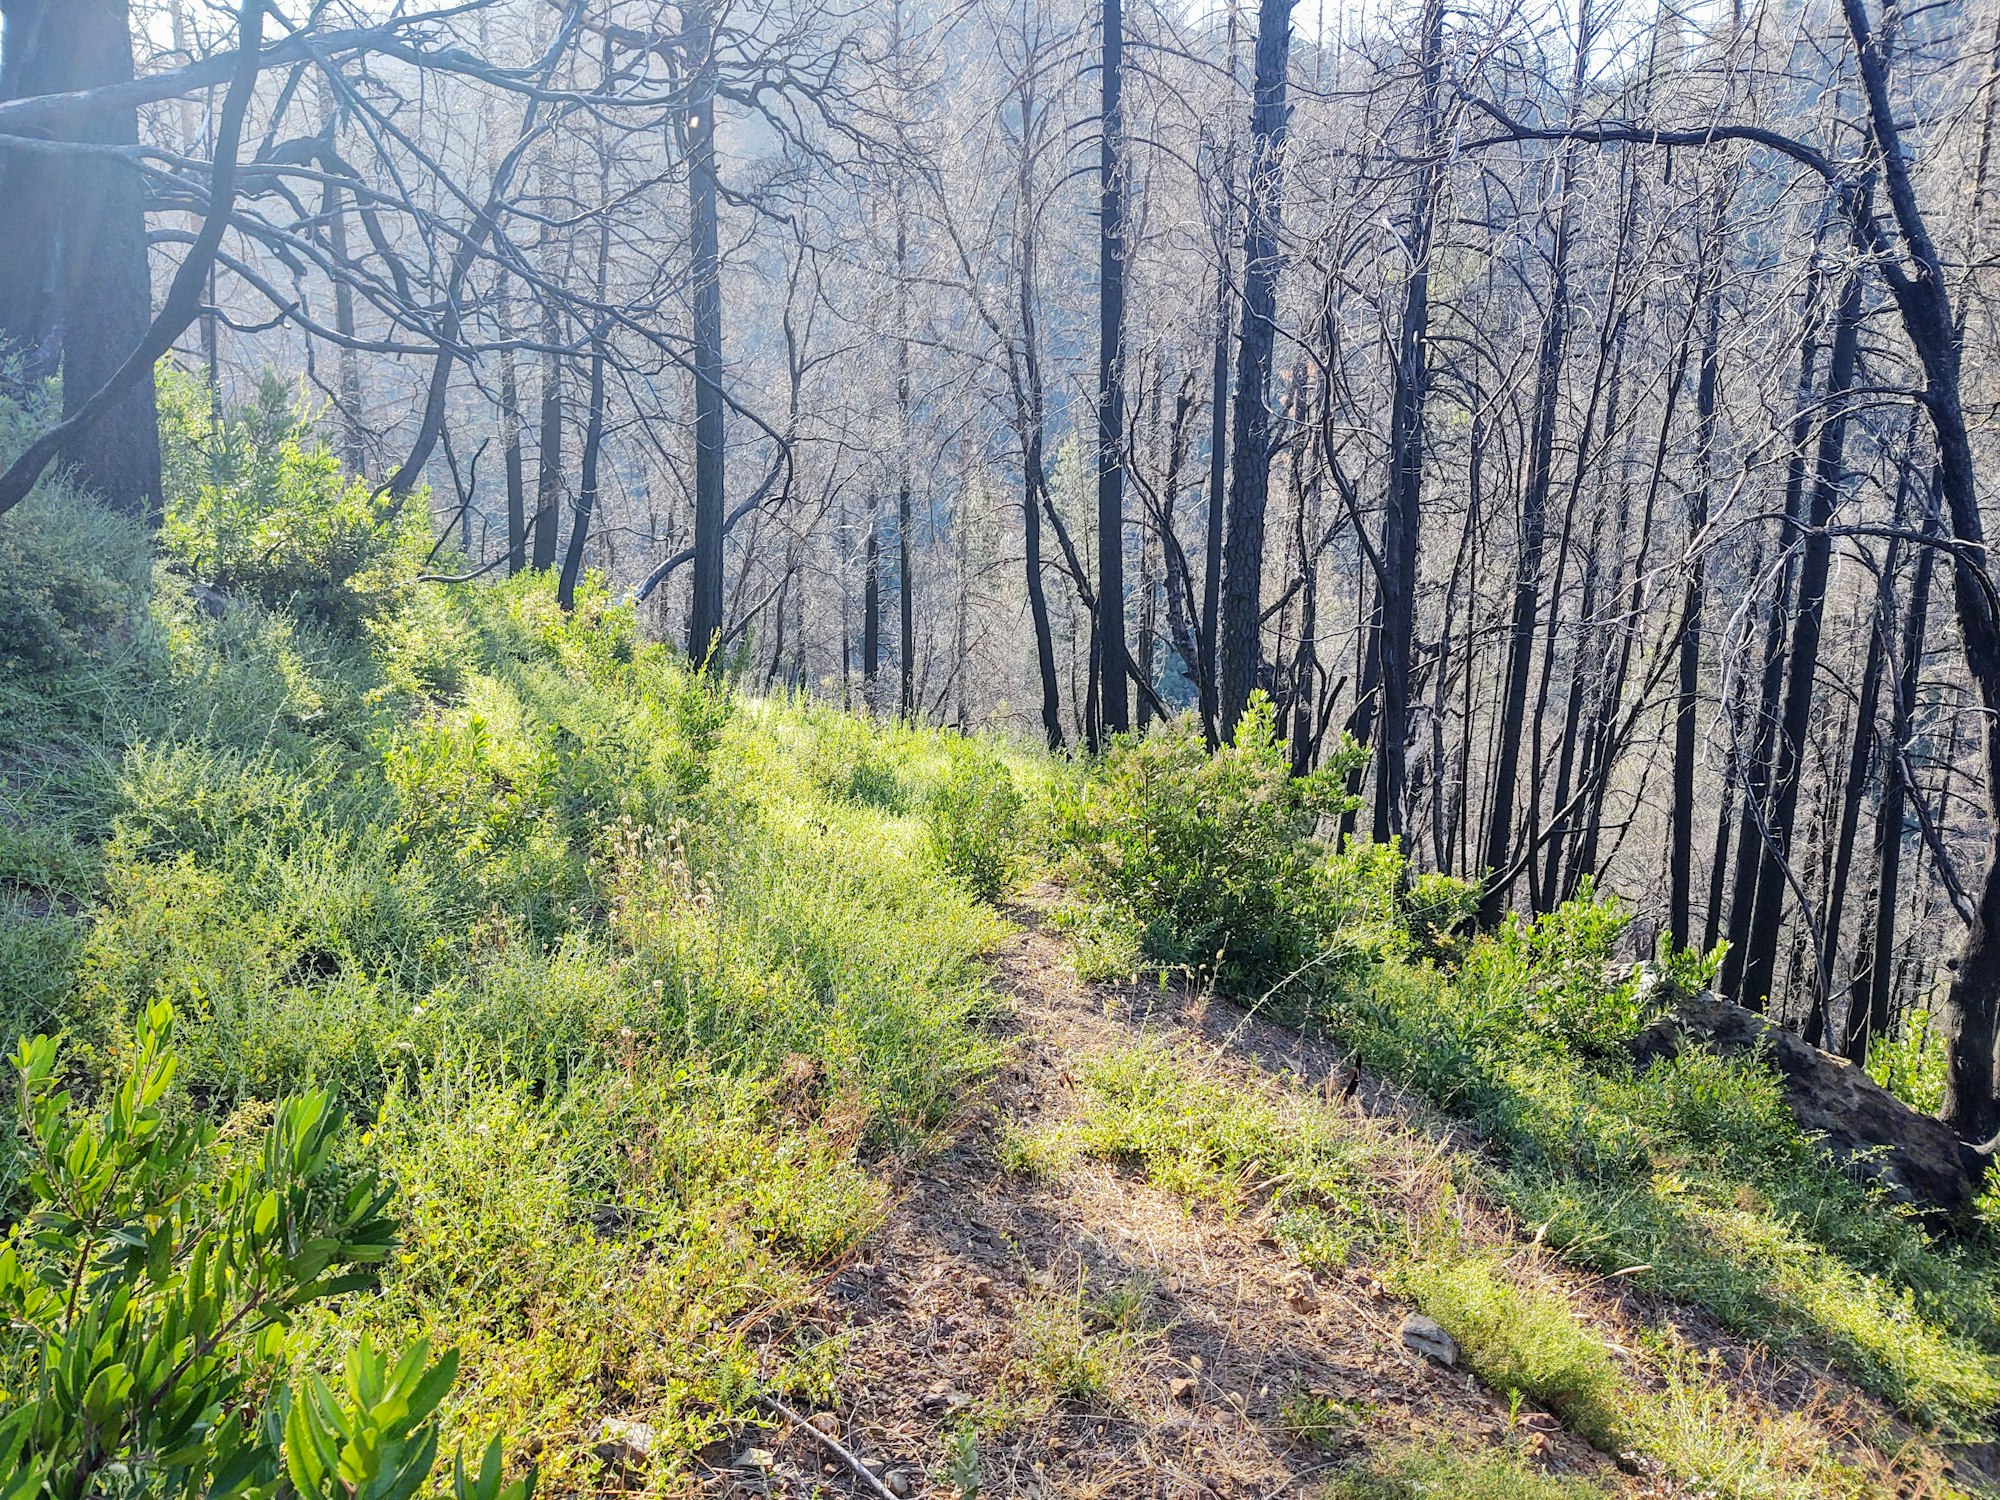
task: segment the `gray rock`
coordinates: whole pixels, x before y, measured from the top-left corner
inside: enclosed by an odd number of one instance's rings
[[[1881,1186],[1889,1198],[1950,1222],[1968,1222],[1987,1161],[1977,1150],[1961,1142],[1943,1122],[1906,1106],[1851,1062],[1823,1051],[1745,1007],[1710,993],[1691,997],[1661,997],[1658,1016],[1629,1044],[1634,1061],[1641,1069],[1676,1055],[1691,1041],[1728,1056],[1762,1055],[1777,1072],[1791,1115],[1837,1164]],[[1642,1003],[1660,991],[1658,972],[1647,964],[1639,992]]]
[[[1413,1312],[1404,1318],[1399,1331],[1400,1340],[1405,1347],[1425,1358],[1447,1367],[1455,1365],[1459,1353],[1456,1341],[1431,1318]]]
[[[627,1465],[640,1465],[650,1459],[659,1442],[657,1430],[648,1423],[620,1418],[605,1418],[600,1424],[594,1449],[596,1456],[608,1463]]]

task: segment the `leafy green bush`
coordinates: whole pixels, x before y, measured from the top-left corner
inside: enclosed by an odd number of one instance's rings
[[[268,606],[283,605],[336,628],[350,629],[383,611],[415,575],[429,545],[427,506],[420,497],[398,500],[378,497],[365,479],[344,475],[334,454],[312,431],[312,416],[274,376],[265,375],[256,399],[218,425],[210,415],[211,395],[184,374],[162,382],[164,465],[170,479],[160,540],[165,553],[224,594],[248,596]]]
[[[1240,722],[1233,743],[1212,754],[1191,715],[1157,728],[1142,739],[1114,739],[1096,773],[1058,805],[1059,835],[1075,900],[1100,907],[1138,932],[1145,958],[1210,974],[1229,993],[1254,994],[1278,985],[1325,957],[1340,893],[1322,882],[1327,850],[1317,834],[1322,823],[1352,805],[1341,784],[1359,752],[1346,748],[1309,776],[1294,777],[1268,699],[1258,695]]]
[[[809,721],[811,728],[801,761],[806,776],[821,794],[833,800],[852,802],[890,812],[902,812],[907,806],[907,793],[893,761],[885,751],[882,732],[862,718],[831,712],[813,715]]]
[[[64,479],[46,480],[28,499],[0,519],[0,676],[51,673],[88,664],[128,647],[139,622],[138,604],[150,565],[144,527],[91,497],[77,494]],[[0,423],[14,409],[0,401]]]
[[[1019,864],[1020,822],[1024,800],[1008,768],[994,754],[971,741],[957,738],[946,741],[946,765],[923,800],[922,815],[931,849],[942,868],[983,900],[994,900],[1013,884]]]
[[[1469,952],[1456,989],[1484,1030],[1534,1038],[1585,1057],[1609,1059],[1618,1056],[1640,1026],[1637,968],[1621,981],[1607,977],[1631,913],[1615,898],[1600,900],[1587,880],[1574,898],[1532,920],[1512,919]]]
[[[1936,1113],[1942,1108],[1948,1077],[1948,1049],[1946,1036],[1933,1023],[1930,1011],[1916,1008],[1905,1017],[1896,1035],[1871,1038],[1866,1063],[1870,1076],[1909,1106],[1925,1113]]]
[[[1436,872],[1424,872],[1409,879],[1402,900],[1404,918],[1415,954],[1451,965],[1461,961],[1469,947],[1471,925],[1476,914],[1481,892],[1479,883]]]
[[[421,1341],[391,1365],[364,1341],[350,1352],[343,1390],[312,1376],[297,1390],[285,1382],[286,1328],[304,1308],[369,1283],[394,1243],[386,1192],[371,1172],[347,1165],[341,1150],[342,1116],[321,1093],[279,1103],[258,1147],[172,1110],[171,1008],[149,1010],[130,1061],[95,1119],[60,1085],[58,1047],[46,1035],[24,1042],[16,1055],[27,1135],[29,1203],[0,1250],[0,1366],[14,1409],[0,1421],[0,1494],[11,1500],[78,1500],[103,1493],[268,1495],[282,1477],[295,1495],[335,1500],[407,1500],[429,1477],[439,1446],[433,1413],[454,1381],[455,1356],[432,1363]],[[497,1439],[476,1474],[454,1474],[459,1500],[526,1500],[527,1482],[504,1485]]]

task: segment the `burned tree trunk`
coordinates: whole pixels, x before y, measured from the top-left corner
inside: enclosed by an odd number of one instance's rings
[[[1100,122],[1099,327],[1097,419],[1098,601],[1096,628],[1100,689],[1099,720],[1104,734],[1119,734],[1130,729],[1124,574],[1124,532],[1123,371],[1125,299],[1124,188],[1122,161],[1122,74],[1123,27],[1121,0],[1104,0]]]
[[[61,370],[65,418],[73,417],[120,369],[144,339],[153,321],[142,181],[133,163],[113,153],[57,154],[19,149],[0,153],[0,221],[7,225],[0,254],[0,330],[33,379]],[[131,26],[126,0],[7,0],[0,8],[5,30],[5,57],[0,62],[0,97],[83,91],[134,79]],[[126,514],[157,521],[163,499],[154,378],[149,368],[68,444],[65,454],[85,484]],[[137,110],[115,106],[92,111],[67,139],[115,149],[139,144]]]
[[[1219,632],[1219,734],[1231,737],[1257,683],[1261,662],[1262,572],[1271,451],[1268,392],[1275,342],[1283,150],[1287,135],[1287,78],[1292,0],[1260,0],[1246,213],[1243,312],[1237,355],[1232,467]]]
[[[1838,307],[1826,395],[1827,411],[1820,430],[1810,502],[1804,521],[1797,614],[1792,631],[1783,713],[1772,770],[1773,798],[1763,841],[1741,993],[1742,1002],[1760,1010],[1769,997],[1790,870],[1792,837],[1819,656],[1831,545],[1828,529],[1844,478],[1844,441],[1858,351],[1861,294],[1860,275],[1849,272]]]
[[[1429,381],[1430,256],[1440,182],[1441,94],[1444,11],[1442,0],[1426,0],[1422,21],[1420,160],[1407,241],[1410,275],[1398,337],[1389,431],[1389,481],[1382,525],[1384,611],[1378,640],[1381,654],[1382,722],[1376,753],[1378,769],[1373,832],[1377,843],[1402,835],[1408,794],[1407,761],[1415,608],[1418,574],[1425,410]]]
[[[707,0],[700,0],[686,9],[686,48],[693,79],[685,122],[689,188],[689,232],[695,422],[694,545],[693,574],[687,632],[687,655],[696,663],[708,663],[723,632],[724,426],[722,379],[722,321],[715,113],[718,94],[714,44],[714,17]]]

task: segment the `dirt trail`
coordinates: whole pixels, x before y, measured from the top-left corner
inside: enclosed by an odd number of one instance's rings
[[[897,1204],[884,1226],[824,1290],[825,1331],[845,1334],[841,1410],[825,1423],[899,1495],[954,1497],[946,1450],[952,1433],[978,1422],[979,1493],[986,1497],[1210,1497],[1253,1500],[1322,1493],[1339,1461],[1380,1440],[1441,1437],[1468,1451],[1514,1439],[1551,1473],[1590,1474],[1622,1497],[1689,1494],[1668,1480],[1623,1471],[1544,1414],[1510,1407],[1463,1371],[1432,1364],[1403,1348],[1398,1333],[1411,1304],[1387,1292],[1365,1268],[1308,1273],[1288,1258],[1255,1210],[1233,1218],[1189,1210],[1168,1194],[1104,1164],[1084,1161],[1046,1182],[1009,1174],[997,1160],[1003,1133],[1061,1122],[1077,1109],[1073,1060],[1152,1037],[1188,1043],[1214,1077],[1254,1091],[1307,1091],[1333,1101],[1384,1143],[1379,1200],[1434,1214],[1451,1132],[1351,1072],[1336,1050],[1177,987],[1080,983],[1033,908],[1014,909],[1019,928],[995,961],[1008,1061],[944,1150],[899,1177]],[[1025,1396],[1022,1369],[1033,1310],[1075,1297],[1080,1281],[1092,1288],[1145,1287],[1148,1322],[1159,1329],[1120,1371],[1115,1400],[1078,1408]],[[862,1493],[805,1435],[776,1429],[748,1439],[738,1462],[706,1476],[705,1492],[734,1499]],[[1855,1397],[1812,1371],[1776,1367],[1711,1330],[1695,1330],[1704,1346],[1721,1347],[1740,1397],[1770,1409],[1814,1409],[1837,1425]],[[1549,1272],[1614,1342],[1628,1321],[1657,1322],[1659,1310],[1556,1267]],[[1353,1433],[1325,1447],[1293,1440],[1285,1431],[1286,1398],[1322,1395],[1361,1413]],[[1472,1227],[1475,1237],[1515,1237],[1518,1230],[1499,1216]]]

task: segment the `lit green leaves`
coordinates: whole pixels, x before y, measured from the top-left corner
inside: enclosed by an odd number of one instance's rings
[[[170,1108],[172,1008],[159,1003],[145,1013],[129,1063],[93,1116],[61,1086],[57,1047],[45,1036],[23,1042],[15,1057],[27,1134],[29,1208],[0,1248],[0,1320],[15,1334],[7,1365],[20,1373],[0,1433],[0,1500],[81,1500],[111,1487],[166,1495],[261,1496],[290,1491],[331,1500],[406,1500],[430,1473],[439,1443],[434,1414],[456,1371],[455,1355],[431,1363],[422,1343],[390,1365],[364,1342],[353,1351],[339,1392],[314,1378],[295,1400],[281,1382],[285,1327],[297,1309],[363,1283],[394,1242],[387,1192],[371,1173],[344,1166],[337,1150],[344,1117],[319,1093],[279,1103],[258,1153],[228,1152],[205,1123]],[[476,1474],[454,1476],[463,1500],[526,1500],[525,1485],[504,1486],[496,1449]]]

